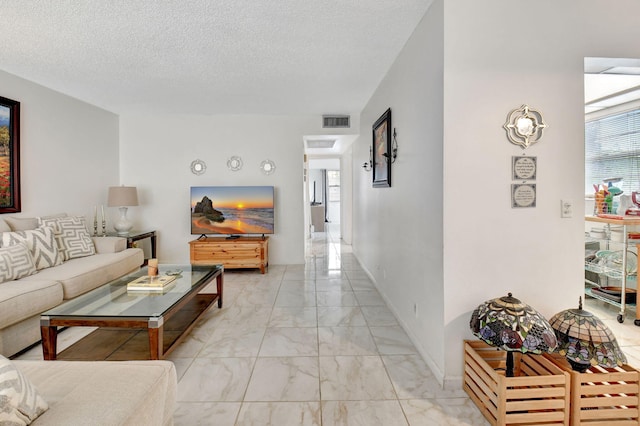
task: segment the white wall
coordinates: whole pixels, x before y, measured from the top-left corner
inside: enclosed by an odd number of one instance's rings
[[[309,169],[314,170],[312,169],[340,170],[340,156],[313,156],[309,155]]]
[[[354,172],[353,163],[353,150],[350,146],[343,154],[340,162],[341,178],[341,200],[340,204],[341,208],[340,226],[341,238],[345,244],[352,244],[353,214],[353,177]]]
[[[442,90],[443,38],[442,5],[437,2],[430,9],[361,114],[361,136],[353,146],[353,249],[364,267],[369,271],[389,305],[412,338],[418,349],[436,374],[442,377],[444,373],[443,298],[442,234],[443,190],[442,153],[442,114],[443,94]],[[392,188],[372,188],[372,175],[360,166],[369,159],[373,123],[390,107],[392,111],[392,126],[397,130],[398,156],[392,167]],[[418,314],[414,316],[414,302]]]
[[[162,262],[189,262],[188,241],[195,239],[190,234],[189,207],[189,187],[200,185],[273,185],[276,189],[276,203],[275,234],[270,237],[269,258],[271,264],[304,264],[303,134],[322,134],[320,117],[298,116],[205,116],[176,114],[163,116],[134,115],[121,117],[121,183],[138,186],[141,206],[130,209],[130,217],[137,227],[152,228],[158,230],[158,256]],[[190,163],[198,157],[207,164],[206,173],[197,177],[190,172]],[[244,164],[240,171],[232,172],[226,166],[227,159],[234,155],[240,156]],[[275,173],[265,176],[258,167],[264,159],[270,159],[276,163]]]
[[[584,211],[584,100],[583,87],[584,57],[640,57],[638,17],[640,13],[640,3],[629,0],[617,2],[615,14],[608,3],[596,0],[564,2],[547,0],[536,3],[535,7],[506,0],[495,0],[479,3],[472,0],[445,2],[445,170],[444,228],[446,352],[452,354],[446,361],[446,375],[452,378],[461,375],[463,338],[471,336],[467,326],[471,311],[484,300],[504,295],[509,291],[549,318],[558,311],[577,306],[578,297],[583,294],[583,216],[578,214],[570,220],[560,218],[560,199],[573,199],[575,213]],[[511,156],[523,153],[520,148],[508,143],[502,126],[509,111],[525,103],[540,110],[549,126],[541,142],[526,151],[538,158],[537,207],[530,209],[510,208]],[[531,31],[523,31],[524,16]]]
[[[21,216],[37,216],[62,212],[84,215],[92,222],[94,205],[106,204],[107,187],[118,184],[118,119],[117,115],[7,73],[0,70],[1,96],[20,102],[21,124],[21,187],[22,213],[15,214]]]

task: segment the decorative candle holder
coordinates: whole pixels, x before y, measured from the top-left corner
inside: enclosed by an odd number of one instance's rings
[[[93,236],[97,236],[98,235],[97,231],[98,227],[97,208],[97,206],[94,206],[94,213],[93,232]]]
[[[147,267],[148,275],[150,276],[154,276],[158,275],[158,259],[149,259],[148,262]]]
[[[102,221],[102,236],[106,236],[107,235],[106,230],[106,217],[104,211],[104,205],[101,205]]]

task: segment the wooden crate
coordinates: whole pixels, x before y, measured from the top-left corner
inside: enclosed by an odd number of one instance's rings
[[[615,368],[591,367],[584,373],[573,371],[566,358],[558,354],[545,355],[562,369],[570,373],[571,379],[571,399],[570,422],[572,426],[582,425],[591,426],[623,426],[640,425],[639,409],[640,405],[639,372],[631,366],[625,365]]]
[[[570,374],[542,355],[534,355],[514,353],[514,377],[505,377],[506,352],[490,346],[481,341],[464,341],[464,389],[480,410],[486,419],[493,425],[569,425]]]

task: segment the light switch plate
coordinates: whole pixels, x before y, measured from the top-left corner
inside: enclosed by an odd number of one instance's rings
[[[571,218],[573,215],[573,201],[571,200],[563,199],[565,200],[561,200],[561,218]]]

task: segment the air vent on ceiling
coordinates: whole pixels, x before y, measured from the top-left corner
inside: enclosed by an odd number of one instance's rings
[[[350,115],[323,115],[323,123],[322,128],[350,128]]]

